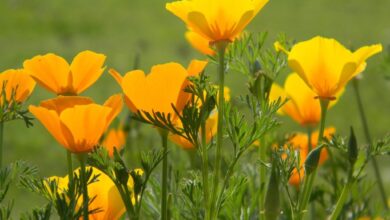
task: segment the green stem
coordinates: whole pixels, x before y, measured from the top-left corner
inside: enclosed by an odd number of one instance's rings
[[[265,213],[264,211],[265,207],[265,203],[264,205],[265,200],[264,195],[265,197],[266,176],[266,167],[263,165],[261,165],[259,169],[260,183],[260,187],[259,204],[259,218],[260,220],[265,219]],[[259,152],[259,157],[262,162],[265,162],[266,158],[266,153],[265,140],[263,137],[260,141]]]
[[[86,164],[87,154],[79,154],[78,157],[80,164],[80,172],[81,172],[80,176],[83,187],[83,218],[84,220],[88,220],[89,216],[88,209],[89,200],[88,195],[88,186],[87,188],[88,181],[86,178]]]
[[[168,159],[167,155],[168,151],[168,146],[167,142],[168,136],[168,132],[165,130],[160,130],[161,139],[162,139],[163,154],[164,154],[162,170],[162,191],[161,210],[161,219],[163,220],[167,220],[168,218],[167,198],[168,186]]]
[[[67,159],[68,173],[68,177],[70,182],[74,181],[73,180],[73,171],[72,156],[71,152],[68,149],[67,152]]]
[[[345,185],[337,202],[336,206],[331,215],[329,219],[330,220],[337,220],[340,213],[344,205],[350,190],[353,184],[353,165],[352,165],[349,172],[348,177],[347,183]]]
[[[313,172],[311,174],[305,175],[304,180],[303,190],[301,194],[300,195],[298,206],[298,214],[299,218],[297,219],[302,219],[304,215],[304,209],[306,209],[312,190],[314,181],[317,173],[318,168],[315,168]],[[320,129],[318,137],[318,142],[316,143],[320,144],[323,138],[324,131],[325,127],[326,115],[329,104],[329,100],[327,99],[320,99],[321,111],[321,120]]]
[[[4,122],[0,122],[0,169],[2,168],[3,158],[3,134],[4,126]]]
[[[201,125],[201,132],[202,144],[201,143],[202,150],[202,158],[203,166],[202,164],[203,184],[204,200],[205,214],[205,219],[208,220],[209,218],[209,195],[208,178],[209,174],[208,173],[208,152],[206,138],[206,128],[205,121],[203,121]]]
[[[216,217],[219,213],[214,213],[216,206],[215,202],[216,200],[218,189],[218,185],[220,174],[221,154],[221,150],[223,139],[223,134],[224,100],[224,94],[225,60],[225,50],[228,42],[221,41],[216,43],[217,51],[218,49],[219,67],[218,65],[219,80],[218,87],[219,85],[218,102],[218,119],[217,130],[216,151],[216,155],[214,171],[213,187],[212,189],[213,191],[211,199],[210,210],[210,215],[211,217],[215,216]]]
[[[358,80],[355,78],[353,81],[353,86],[356,97],[358,107],[360,116],[363,126],[365,137],[369,145],[368,146],[367,152],[371,152],[372,144],[372,139],[369,130],[368,122],[365,113],[360,93],[359,88]],[[374,171],[377,180],[379,191],[380,189],[380,194],[382,199],[383,205],[387,211],[389,209],[387,201],[387,195],[384,186],[383,182],[376,158],[375,157],[371,157],[369,153],[369,155]]]

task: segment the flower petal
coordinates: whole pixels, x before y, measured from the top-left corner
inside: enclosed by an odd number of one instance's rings
[[[111,108],[94,104],[87,105],[81,105],[66,109],[60,114],[61,128],[62,132],[70,139],[70,134],[73,140],[69,147],[73,153],[82,153],[91,151],[94,147],[98,145],[100,137],[102,136],[107,126],[106,121],[101,119],[108,117],[111,111]]]
[[[27,60],[23,63],[24,68],[41,86],[50,91],[57,94],[60,94],[64,92],[72,92],[72,86],[68,84],[70,73],[69,64],[63,58],[58,56],[50,53],[42,56],[36,56],[31,59]]]
[[[96,53],[88,50],[79,53],[73,60],[70,68],[73,80],[73,87],[77,92],[78,95],[96,82],[99,77],[100,77],[104,70],[103,65],[105,61],[106,57],[105,55]]]
[[[38,107],[30,105],[29,107],[29,111],[40,121],[53,137],[63,146],[67,148],[68,144],[68,140],[65,137],[61,131],[60,124],[60,120],[58,115],[56,111],[47,109],[43,107]]]
[[[41,106],[50,110],[52,110],[56,111],[58,115],[60,115],[62,111],[68,108],[71,108],[77,105],[83,105],[92,104],[93,100],[87,97],[75,96],[59,96],[57,97],[52,99],[46,100],[41,102],[40,105]]]

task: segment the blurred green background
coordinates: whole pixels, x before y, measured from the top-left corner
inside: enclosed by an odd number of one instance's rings
[[[56,53],[70,61],[80,51],[88,49],[107,54],[107,67],[116,69],[123,73],[131,69],[135,55],[139,52],[141,59],[141,68],[148,72],[152,65],[176,60],[186,66],[192,58],[202,58],[202,55],[193,50],[184,39],[185,25],[165,9],[166,0],[0,0],[0,9],[0,69],[21,68],[24,60],[39,54]],[[249,26],[248,30],[255,32],[268,31],[270,35],[266,44],[271,45],[279,33],[286,33],[288,37],[300,41],[319,35],[335,38],[348,47],[355,48],[365,45],[377,43],[383,43],[385,52],[370,59],[361,85],[361,89],[372,134],[375,138],[383,136],[390,131],[390,81],[385,81],[385,71],[390,69],[389,65],[384,62],[387,48],[390,43],[390,0],[271,0]],[[38,166],[41,176],[66,175],[65,150],[57,144],[41,124],[36,122],[33,128],[26,129],[21,120],[5,124],[5,164],[20,159],[26,160]],[[349,126],[353,125],[360,140],[364,140],[360,121],[352,88],[348,87],[338,104],[330,111],[328,123],[334,125],[340,134],[347,135]],[[106,71],[96,84],[82,95],[91,96],[97,101],[101,103],[112,94],[120,92],[119,88]],[[10,196],[16,199],[14,215],[41,204],[42,200],[30,193],[14,189]],[[231,88],[233,96],[246,93],[245,76],[236,73],[227,75],[227,83]],[[38,86],[28,103],[38,104],[42,100],[53,96]],[[281,131],[295,131],[301,129],[288,118],[282,118],[284,124]],[[381,170],[387,183],[390,183],[389,164],[381,158]],[[149,145],[154,146],[155,134],[151,132]],[[210,68],[208,74],[214,74],[214,68]],[[285,75],[279,80],[283,82]],[[386,188],[390,195],[390,187]]]

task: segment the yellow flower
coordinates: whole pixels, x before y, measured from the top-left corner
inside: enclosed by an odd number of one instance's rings
[[[113,157],[114,153],[114,148],[115,148],[119,151],[121,148],[125,146],[126,140],[126,134],[121,127],[120,128],[114,129],[114,128],[109,130],[104,139],[102,142],[102,146],[106,148],[108,152],[110,157]]]
[[[98,176],[97,181],[92,183],[88,185],[88,198],[95,198],[89,206],[89,210],[99,209],[99,212],[89,215],[89,218],[95,220],[115,220],[120,218],[124,214],[126,210],[120,194],[114,183],[111,178],[99,170],[93,167],[87,167],[87,170],[92,168],[92,176]],[[60,177],[55,176],[47,179],[57,181],[58,189],[60,194],[67,190],[69,181],[68,176]],[[77,202],[77,208],[75,209],[80,209],[82,206],[82,200],[83,202],[82,195]],[[129,183],[133,181],[131,176],[129,176]],[[130,191],[133,186],[128,183]],[[77,169],[75,172],[79,174],[80,169]]]
[[[24,70],[20,69],[16,70],[14,69],[10,69],[5,71],[0,74],[0,94],[3,94],[5,91],[5,98],[7,102],[11,102],[12,94],[14,97],[14,101],[20,103],[25,101],[31,94],[34,89],[36,83]],[[2,106],[3,97],[0,97],[0,103]]]
[[[294,169],[290,178],[289,183],[297,187],[298,187],[304,176],[304,170],[303,166],[306,159],[309,153],[309,149],[308,138],[307,134],[301,133],[296,133],[288,142],[293,148],[297,150],[300,155],[300,166],[299,173],[297,169]],[[313,148],[317,147],[318,141],[317,143],[318,135],[318,130],[311,135],[311,148]],[[328,139],[330,139],[335,132],[335,128],[331,127],[328,128],[324,130],[324,136]],[[322,149],[320,157],[319,164],[323,164],[327,158],[328,154],[326,149]]]
[[[146,75],[143,71],[139,70],[129,71],[123,78],[119,73],[112,69],[109,71],[121,87],[124,93],[126,103],[132,112],[143,111],[153,114],[155,112],[171,114],[174,118],[176,114],[172,106],[173,104],[180,113],[190,98],[190,94],[185,92],[184,89],[188,86],[190,82],[187,78],[190,76],[195,76],[204,70],[207,62],[194,60],[187,69],[183,68],[180,64],[174,63],[170,63],[153,66],[150,74]]]
[[[237,37],[264,6],[269,1],[267,0],[219,0],[183,0],[166,4],[166,9],[181,19],[187,26],[190,30],[195,32],[212,43],[220,41],[234,41]]]
[[[67,61],[61,57],[50,53],[42,56],[40,55],[36,56],[31,59],[25,61],[23,65],[26,71],[28,71],[35,80],[43,87],[49,91],[59,95],[78,95],[96,82],[104,70],[103,66],[106,56],[102,54],[98,54],[91,51],[82,51],[73,60],[70,66]]]
[[[218,116],[218,112],[216,108],[211,112],[211,113],[206,121],[205,127],[206,131],[206,142],[209,143],[213,137],[214,137],[217,132]],[[185,149],[193,149],[195,146],[189,141],[185,138],[179,135],[175,134],[169,134],[169,136],[170,140]],[[224,89],[224,97],[226,101],[230,101],[230,90],[227,86]],[[184,125],[179,121],[176,125],[180,128]]]
[[[280,44],[276,43],[276,49],[282,50],[288,53],[288,64],[321,99],[334,99],[336,96],[352,78],[362,72],[366,66],[366,60],[370,57],[382,51],[382,46],[378,44],[370,46],[366,46],[362,47],[353,53],[334,39],[331,39],[318,36],[306,41],[300,42],[293,46],[290,52],[289,52],[282,48]]]
[[[88,152],[98,145],[100,138],[114,118],[118,115],[122,107],[122,100],[120,95],[114,95],[107,100],[104,105],[97,105],[90,99],[85,97],[71,96],[59,96],[59,97],[41,102],[40,106],[29,106],[30,111],[46,128],[60,144],[73,153],[79,153]]]
[[[189,32],[186,32],[185,36],[187,40],[192,46],[194,48],[203,54],[213,56],[217,53],[212,49],[210,47],[210,41],[206,39],[200,35],[195,32],[191,31],[187,31]]]
[[[298,123],[303,126],[316,126],[319,122],[321,118],[321,109],[319,100],[317,97],[316,93],[314,93],[296,73],[291,73],[287,78],[284,85],[284,88],[282,88],[276,84],[272,85],[270,93],[270,101],[276,101],[279,97],[282,99],[288,99],[288,101],[279,109],[278,114],[285,114],[289,116]],[[329,108],[335,104],[336,104],[336,100],[330,103]],[[338,97],[343,93],[343,88],[337,95]]]

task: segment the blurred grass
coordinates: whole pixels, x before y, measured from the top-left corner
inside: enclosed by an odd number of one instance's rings
[[[183,36],[185,29],[184,24],[165,10],[165,0],[51,0],[1,0],[0,5],[0,43],[1,47],[0,58],[0,69],[21,68],[24,60],[38,54],[51,52],[59,54],[69,60],[80,51],[89,49],[107,54],[107,68],[113,67],[123,73],[131,69],[135,54],[141,54],[141,68],[148,72],[152,65],[172,61],[178,61],[186,66],[192,58],[203,58],[188,45]],[[390,44],[390,13],[390,1],[386,0],[302,0],[298,1],[272,0],[255,19],[248,29],[254,32],[269,31],[268,46],[282,32],[299,41],[318,35],[336,38],[344,44],[353,48],[374,43],[382,43],[385,47]],[[65,150],[61,148],[38,122],[32,129],[25,129],[21,121],[5,124],[5,163],[20,159],[26,160],[38,166],[42,175],[65,175]],[[361,86],[362,94],[373,136],[380,137],[389,132],[389,117],[390,101],[389,96],[390,82],[384,80],[384,75],[380,67],[384,58],[383,53],[370,59]],[[355,98],[350,87],[345,93],[339,102],[330,112],[328,123],[334,125],[342,135],[347,135],[349,126],[354,126],[360,141],[364,140],[360,121],[356,107]],[[93,87],[82,95],[92,96],[97,102],[102,102],[113,93],[120,92],[119,88],[106,72]],[[15,204],[17,212],[28,210],[38,197],[16,190],[13,195],[17,200]],[[245,92],[245,76],[238,74],[229,74],[227,81],[234,96]],[[28,103],[38,104],[40,100],[53,97],[38,86]],[[281,131],[294,131],[300,128],[289,119],[283,117],[284,125]],[[155,138],[145,144],[153,145]],[[390,183],[390,176],[386,175],[386,182]],[[209,74],[213,74],[214,68],[210,68]],[[385,175],[389,168],[382,170]]]

